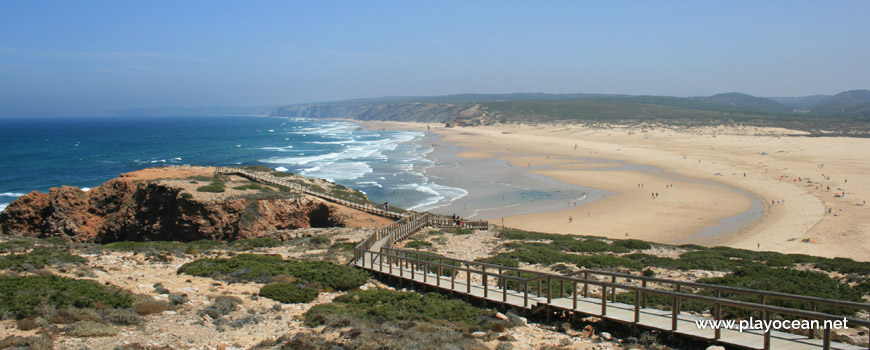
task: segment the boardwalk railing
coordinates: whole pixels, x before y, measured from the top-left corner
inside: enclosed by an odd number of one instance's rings
[[[716,290],[716,296],[708,296],[641,286],[596,279],[595,275],[614,276],[606,271],[585,270],[571,275],[560,275],[451,258],[418,252],[382,247],[379,252],[371,252],[371,258],[362,261],[360,266],[373,271],[417,282],[480,299],[528,309],[542,306],[548,309],[586,316],[592,315],[639,327],[651,328],[743,347],[774,349],[796,344],[796,348],[857,349],[863,348],[831,342],[831,328],[824,328],[822,340],[769,330],[742,332],[726,329],[699,330],[695,321],[704,321],[701,317],[691,316],[681,312],[681,304],[689,300],[709,304],[713,310],[711,320],[723,320],[721,309],[725,306],[762,313],[760,320],[770,322],[776,315],[819,321],[821,326],[826,321],[847,321],[849,326],[870,326],[870,321],[856,318],[805,310],[767,305],[762,300],[758,303],[722,298],[721,292],[737,292],[844,307],[867,311],[870,305],[781,293],[768,292],[619,274],[619,278],[645,280],[658,283],[679,283]],[[644,304],[648,295],[664,297],[671,301],[670,311],[648,309]],[[616,303],[615,297],[617,289],[632,294],[633,304]],[[597,296],[590,293],[590,285],[598,288]]]
[[[410,213],[405,213],[389,210],[385,210],[383,207],[369,203],[358,201],[354,201],[333,196],[322,192],[318,192],[300,184],[266,173],[239,168],[233,168],[221,167],[216,169],[215,173],[225,175],[236,175],[244,177],[257,182],[285,187],[338,204],[380,216],[399,219],[411,215]]]
[[[744,348],[781,349],[866,349],[861,347],[831,341],[830,321],[847,321],[850,327],[861,326],[870,327],[870,320],[831,314],[816,311],[817,306],[824,305],[870,312],[870,304],[658,278],[595,270],[583,270],[566,275],[554,274],[392,248],[397,243],[424,227],[458,227],[472,229],[487,229],[489,224],[484,221],[467,221],[414,212],[400,213],[369,204],[356,202],[313,191],[303,186],[269,174],[237,168],[219,168],[215,173],[239,175],[258,182],[287,187],[336,203],[374,214],[399,219],[379,229],[355,246],[353,264],[377,273],[431,286],[469,297],[513,306],[532,311],[546,308],[548,317],[553,312],[570,313],[572,317],[589,315],[631,325],[635,330],[641,328],[654,329]],[[770,330],[737,330],[725,328],[699,328],[697,322],[723,320],[723,306],[759,313],[760,320],[768,322],[785,317],[818,322],[824,325],[822,339],[815,339],[813,330],[807,336]],[[708,318],[681,312],[682,304],[688,301],[706,303],[712,310]],[[809,310],[781,307],[767,304],[775,298],[808,303]],[[647,308],[648,295],[670,300],[669,311]],[[724,297],[737,294],[756,296],[759,302],[740,301]],[[618,290],[629,294],[630,304],[617,301]],[[692,290],[711,290],[714,296],[695,294]]]
[[[452,258],[413,251],[392,248],[393,244],[405,238],[423,226],[456,227],[459,223],[453,219],[416,216],[401,220],[378,231],[359,244],[355,250],[355,264],[362,268],[404,280],[431,286],[470,297],[529,310],[546,309],[548,317],[553,311],[578,316],[594,316],[630,325],[634,328],[654,329],[739,347],[766,349],[790,348],[797,349],[863,349],[865,348],[831,341],[831,322],[846,321],[850,327],[861,326],[870,327],[870,320],[831,314],[815,311],[818,304],[868,311],[870,304],[673,280],[594,270],[583,270],[567,275],[562,275]],[[726,328],[699,328],[697,322],[725,320],[723,313],[724,306],[758,313],[758,319],[767,322],[777,319],[788,318],[818,321],[822,329],[822,339],[815,339],[815,332],[811,330],[808,336],[781,332],[770,329],[738,331]],[[689,301],[708,304],[711,311],[707,318],[682,312],[682,305]],[[810,310],[775,306],[767,304],[773,299],[785,299],[809,303]],[[660,310],[646,307],[649,295],[670,301],[669,310]],[[758,302],[735,300],[726,296],[735,294],[753,295],[758,297]],[[619,291],[628,294],[629,304],[617,301]],[[691,293],[698,289],[713,291],[713,296]],[[489,225],[476,225],[463,222],[464,227],[485,227]]]

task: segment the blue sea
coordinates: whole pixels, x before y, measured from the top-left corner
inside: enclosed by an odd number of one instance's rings
[[[86,118],[36,118],[0,119],[0,211],[18,197],[33,190],[45,192],[50,188],[65,185],[92,188],[123,173],[150,167],[174,165],[227,166],[265,165],[277,170],[326,179],[363,191],[375,202],[390,201],[393,205],[416,210],[428,210],[447,205],[467,194],[464,189],[438,183],[426,175],[425,170],[436,163],[425,156],[432,151],[429,135],[418,131],[391,131],[362,129],[350,122],[325,120],[287,119],[256,117],[90,117]]]

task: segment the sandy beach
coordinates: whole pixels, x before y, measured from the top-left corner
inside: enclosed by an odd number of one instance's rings
[[[641,239],[674,244],[690,243],[711,246],[717,245],[831,257],[845,257],[865,261],[870,260],[870,208],[862,204],[870,194],[870,165],[863,150],[870,149],[870,140],[855,138],[815,138],[787,135],[799,133],[783,129],[730,127],[678,129],[649,126],[610,126],[554,125],[538,126],[516,125],[452,128],[434,124],[383,122],[367,122],[366,126],[372,128],[427,130],[443,136],[440,143],[460,146],[458,157],[482,162],[497,159],[508,162],[511,167],[555,179],[562,183],[603,191],[608,195],[594,201],[566,202],[562,208],[551,208],[544,212],[514,215],[509,212],[503,218],[505,226],[547,232]],[[501,218],[489,218],[490,222],[501,223]],[[456,169],[457,176],[469,170]]]

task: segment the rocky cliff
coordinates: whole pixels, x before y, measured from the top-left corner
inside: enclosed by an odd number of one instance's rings
[[[304,104],[278,107],[271,115],[275,117],[308,118],[335,118],[365,120],[435,122],[441,123],[451,121],[460,117],[464,112],[472,108],[472,104],[458,104],[411,102],[397,102],[393,103],[340,103]]]
[[[259,198],[244,191],[230,190],[218,198],[213,194],[198,193],[184,185],[197,182],[187,179],[143,179],[132,175],[122,176],[86,192],[74,187],[53,188],[47,193],[32,192],[11,203],[0,215],[0,234],[46,237],[59,236],[77,241],[106,242],[125,240],[172,240],[189,241],[201,239],[228,240],[263,236],[271,231],[298,228],[343,226],[348,215],[339,213],[342,209],[316,198],[293,193],[272,193],[266,198]],[[242,178],[235,181],[245,182]]]

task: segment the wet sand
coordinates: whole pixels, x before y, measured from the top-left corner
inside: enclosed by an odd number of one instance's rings
[[[849,138],[812,138],[788,135],[788,130],[765,128],[731,127],[679,129],[612,126],[592,128],[576,125],[508,126],[447,129],[431,123],[432,132],[445,136],[441,142],[461,146],[457,157],[482,162],[494,159],[508,162],[511,167],[551,178],[567,184],[609,192],[603,199],[572,207],[554,208],[545,212],[519,214],[503,211],[506,226],[556,233],[601,235],[616,238],[636,238],[668,243],[693,243],[857,259],[870,261],[870,207],[860,205],[870,192],[870,165],[863,150],[870,149],[870,140]],[[370,123],[369,127],[425,130],[427,125],[418,123]],[[462,178],[471,171],[455,171],[454,177]],[[808,235],[812,242],[800,242]]]

